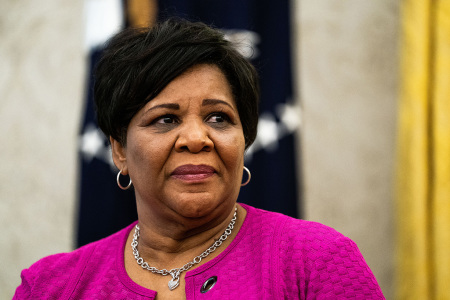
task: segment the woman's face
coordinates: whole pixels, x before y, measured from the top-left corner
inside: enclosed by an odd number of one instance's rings
[[[113,140],[113,155],[116,165],[131,176],[135,190],[139,210],[151,210],[158,214],[175,215],[187,218],[196,218],[229,212],[236,200],[239,192],[243,169],[243,160],[245,144],[242,126],[229,83],[220,69],[214,65],[201,64],[191,68],[168,84],[164,90],[137,113],[130,122],[127,134],[127,144],[125,148]]]

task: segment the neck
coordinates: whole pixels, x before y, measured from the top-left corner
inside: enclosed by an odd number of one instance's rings
[[[170,269],[180,267],[190,261],[208,248],[222,235],[232,219],[235,211],[233,206],[228,215],[221,218],[217,217],[207,221],[200,219],[191,220],[183,224],[179,224],[172,222],[163,226],[158,226],[152,222],[156,218],[144,218],[144,222],[139,218],[140,233],[138,249],[141,257],[154,267]],[[236,225],[233,231],[217,252],[216,255],[226,248],[238,231],[245,217],[245,210],[238,206]],[[211,254],[211,258],[216,256]]]

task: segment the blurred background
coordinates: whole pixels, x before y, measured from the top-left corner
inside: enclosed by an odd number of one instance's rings
[[[273,203],[285,203],[273,208],[294,216],[323,223],[336,229],[355,241],[375,275],[387,299],[450,299],[447,286],[450,279],[450,100],[450,5],[447,1],[381,0],[377,1],[339,0],[293,0],[288,1],[241,1],[249,4],[223,12],[234,27],[223,28],[232,40],[242,32],[253,48],[261,50],[261,60],[250,56],[266,74],[271,74],[270,63],[287,67],[283,72],[291,77],[281,82],[265,83],[266,94],[282,94],[281,102],[265,105],[271,100],[264,100],[259,139],[246,158],[256,179],[249,186],[259,190],[259,174],[270,173],[284,179],[279,184],[269,180],[265,185],[278,187],[276,192],[287,190],[294,196],[281,196],[266,203],[248,203],[270,209]],[[81,195],[96,193],[84,190],[83,176],[92,161],[108,165],[108,158],[89,123],[89,90],[91,65],[105,38],[125,26],[150,24],[167,12],[202,11],[203,16],[214,16],[202,4],[210,1],[197,1],[177,7],[176,1],[147,1],[147,5],[130,8],[129,4],[143,1],[95,0],[76,1],[60,0],[0,0],[0,158],[0,295],[0,299],[10,299],[20,282],[20,271],[46,255],[71,250],[83,243],[80,233],[84,230],[80,224],[82,211],[94,211],[94,217],[114,216],[108,196],[92,210],[85,208],[92,202],[83,197],[86,204],[80,204]],[[291,170],[278,161],[268,167],[259,166],[271,160],[269,155],[287,157]],[[242,15],[250,16],[255,28],[242,30],[242,24],[233,21]],[[263,15],[262,6],[281,5],[280,14]],[[284,43],[275,54],[280,60],[266,57],[266,46],[276,47]],[[268,27],[274,28],[263,33],[255,30]],[[224,20],[212,21],[220,28]],[[274,42],[276,38],[285,36],[287,40]],[[284,91],[278,92],[280,85],[286,86]],[[260,14],[255,17],[255,6]]]

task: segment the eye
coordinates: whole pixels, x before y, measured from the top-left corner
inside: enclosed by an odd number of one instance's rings
[[[209,115],[207,119],[206,118],[206,122],[213,123],[218,123],[229,122],[230,120],[228,116],[226,114],[222,113],[214,113],[210,115]]]
[[[159,133],[163,133],[168,132],[175,128],[179,125],[180,121],[178,117],[176,115],[170,114],[166,114],[159,116],[154,119],[147,125],[148,127],[153,129],[155,132]]]
[[[165,115],[160,117],[159,117],[152,122],[154,124],[171,124],[178,123],[178,122],[177,118],[173,115]]]

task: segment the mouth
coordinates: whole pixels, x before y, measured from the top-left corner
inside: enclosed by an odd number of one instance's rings
[[[197,165],[187,164],[176,168],[171,174],[172,177],[178,179],[185,181],[199,181],[203,180],[212,176],[216,173],[216,171],[213,167],[206,165]]]

